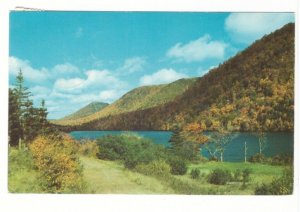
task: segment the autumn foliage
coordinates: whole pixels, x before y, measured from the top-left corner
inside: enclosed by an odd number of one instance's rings
[[[73,140],[69,136],[63,135],[65,136],[58,136],[46,137],[40,136],[35,139],[29,146],[32,153],[35,166],[38,170],[40,174],[41,186],[45,192],[56,193],[67,193],[82,192],[84,188],[84,185],[82,177],[82,168],[76,155],[76,146]]]

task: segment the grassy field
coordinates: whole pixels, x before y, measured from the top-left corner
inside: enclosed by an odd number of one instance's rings
[[[137,172],[126,169],[121,162],[100,160],[95,158],[81,156],[80,161],[83,166],[83,171],[84,179],[87,184],[87,187],[84,193],[107,194],[210,194],[233,195],[248,195],[253,194],[256,187],[262,183],[269,183],[275,178],[280,176],[284,170],[284,166],[275,166],[269,165],[248,163],[212,162],[201,162],[189,165],[187,173],[181,176],[170,175],[165,177],[161,177],[147,176]],[[9,155],[8,191],[14,193],[43,193],[43,191],[39,186],[38,172],[32,167],[32,160],[27,151],[20,151],[16,149],[11,149]],[[207,182],[208,174],[216,168],[225,169],[233,173],[238,169],[242,171],[247,168],[251,170],[250,179],[246,186],[242,186],[241,182],[232,181],[224,185],[214,185]],[[200,170],[200,177],[197,179],[192,179],[190,175],[191,170],[197,168]]]
[[[232,195],[243,194],[254,194],[254,188],[263,182],[267,183],[271,182],[274,177],[280,177],[284,167],[259,164],[243,163],[232,163],[226,162],[222,163],[216,162],[208,162],[190,165],[187,174],[180,176],[171,176],[169,179],[165,180],[143,175],[124,168],[123,165],[117,162],[107,161],[85,157],[81,157],[81,161],[84,167],[84,175],[89,185],[89,193],[118,194],[122,193],[125,194],[228,194]],[[248,167],[251,171],[251,180],[245,188],[244,188],[240,182],[232,182],[225,185],[212,185],[207,182],[207,177],[210,172],[216,168],[227,169],[233,172],[238,169],[242,170]],[[199,168],[201,173],[200,178],[196,180],[192,179],[189,174],[192,168]]]
[[[113,193],[118,194],[169,194],[174,193],[174,191],[156,178],[145,176],[141,174],[134,172],[128,170],[123,167],[123,165],[116,162],[107,161],[91,158],[81,157],[81,161],[84,167],[84,176],[89,185],[87,190],[91,193],[96,193],[109,194]]]

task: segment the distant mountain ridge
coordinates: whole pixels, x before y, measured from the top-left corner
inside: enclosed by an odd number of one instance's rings
[[[108,106],[89,115],[74,119],[63,119],[52,121],[52,123],[60,125],[80,125],[87,122],[97,120],[101,118],[133,111],[141,110],[165,104],[173,100],[180,95],[192,85],[198,78],[191,78],[189,79],[181,79],[171,83],[158,85],[146,86],[139,87],[132,90],[125,94],[119,99],[113,103]]]
[[[101,110],[109,105],[108,103],[98,102],[93,102],[87,105],[75,112],[62,118],[61,120],[72,120],[85,117],[86,116],[93,114]]]
[[[165,103],[135,110],[124,110],[123,113],[115,114],[111,113],[110,115],[105,117],[98,116],[98,118],[77,124],[72,124],[64,129],[83,130],[170,130],[195,122],[199,123],[204,130],[216,130],[223,128],[233,131],[293,131],[294,127],[294,75],[295,53],[295,25],[291,23],[256,41],[247,48],[222,64],[218,67],[211,70],[204,77],[199,78],[180,94],[171,99]]]

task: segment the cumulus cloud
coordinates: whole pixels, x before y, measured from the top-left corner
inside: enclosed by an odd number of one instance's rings
[[[106,89],[112,90],[119,89],[121,90],[128,85],[124,82],[120,80],[111,73],[110,71],[106,70],[89,70],[85,72],[85,78],[73,78],[69,79],[61,78],[56,80],[54,84],[54,88],[57,92],[79,94],[85,92],[85,91],[91,93],[101,90],[108,90]],[[102,98],[103,96],[104,95],[100,96]]]
[[[140,71],[142,71],[146,62],[145,58],[141,57],[133,57],[125,60],[123,66],[118,69],[119,72],[121,72],[121,74],[128,74]]]
[[[160,84],[169,83],[182,78],[186,78],[187,76],[187,75],[177,72],[173,69],[162,69],[150,75],[144,75],[144,76],[140,78],[140,85],[149,85]]]
[[[203,36],[186,44],[178,43],[174,46],[169,49],[167,53],[167,57],[172,58],[174,58],[180,61],[188,62],[201,61],[212,58],[221,59],[224,57],[226,47],[228,46],[227,44],[221,41],[213,40],[211,39],[210,35],[207,34]]]
[[[264,35],[269,33],[277,29],[290,22],[294,22],[294,13],[231,13],[225,21],[225,29],[231,34],[232,38],[239,42],[248,43],[260,38]]]
[[[11,56],[10,58],[9,56],[9,74],[12,76],[16,76],[21,68],[23,75],[28,81],[33,82],[40,83],[46,80],[49,76],[47,69],[43,68],[39,70],[39,69],[32,68],[29,61],[25,60],[22,60],[16,57]]]
[[[69,63],[65,63],[63,64],[59,64],[54,66],[51,71],[55,74],[70,74],[79,73],[79,68],[74,65]]]

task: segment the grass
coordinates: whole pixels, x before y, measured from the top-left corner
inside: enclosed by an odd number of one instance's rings
[[[165,185],[157,179],[153,177],[149,177],[135,172],[130,171],[124,168],[123,169],[123,165],[117,162],[107,161],[91,158],[81,157],[81,161],[84,167],[84,175],[85,179],[89,184],[88,192],[93,193],[112,194],[110,193],[119,194],[170,194],[175,192],[170,188]]]
[[[112,194],[211,194],[234,195],[249,195],[253,194],[256,187],[262,183],[269,183],[275,178],[281,176],[284,166],[275,166],[262,164],[221,162],[205,162],[189,164],[187,174],[180,176],[176,176],[172,175],[161,177],[148,176],[126,169],[121,162],[100,160],[95,158],[81,156],[80,161],[84,168],[83,172],[85,181],[87,182],[87,188],[85,193]],[[18,150],[11,147],[9,156],[8,190],[13,193],[44,193],[39,186],[38,172],[33,169],[32,163],[29,152],[25,150]],[[247,168],[251,170],[251,179],[247,186],[243,187],[241,182],[230,182],[225,185],[217,185],[209,184],[207,180],[209,173],[216,168],[225,169],[233,173],[238,169],[242,171]],[[201,171],[199,179],[192,179],[190,175],[191,170],[197,168]]]
[[[175,176],[173,175],[165,179],[148,176],[125,169],[122,164],[118,162],[108,161],[84,157],[81,157],[81,161],[84,167],[84,176],[86,180],[90,184],[89,193],[118,194],[122,193],[125,194],[213,194],[244,195],[254,194],[255,187],[263,182],[267,183],[271,182],[273,178],[280,176],[284,167],[260,164],[244,163],[234,163],[226,162],[222,163],[218,162],[208,162],[189,165],[187,174],[180,176]],[[226,185],[212,185],[207,182],[207,176],[215,168],[227,169],[233,172],[238,169],[242,170],[246,168],[251,169],[251,180],[245,188],[243,187],[241,182],[231,182]],[[201,173],[200,179],[192,179],[189,174],[192,168],[199,168]]]

